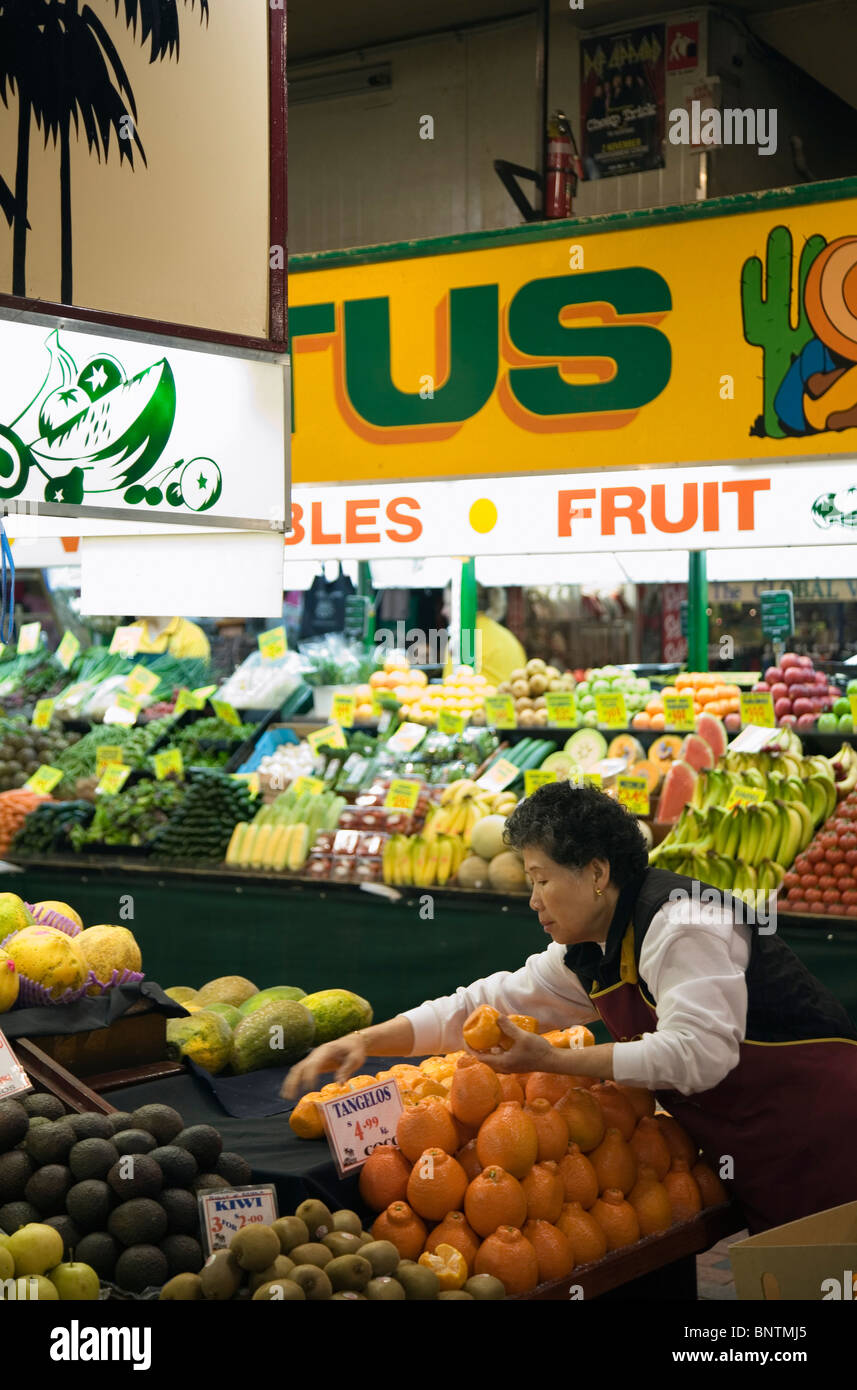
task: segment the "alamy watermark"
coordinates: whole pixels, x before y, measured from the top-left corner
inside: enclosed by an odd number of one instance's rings
[[[727,108],[722,111],[715,107],[703,107],[701,101],[693,100],[689,110],[683,107],[671,110],[669,114],[669,141],[674,145],[712,146],[740,145],[757,146],[759,155],[770,156],[777,152],[777,108]]]
[[[407,627],[406,621],[400,620],[393,626],[376,631],[376,654],[383,660],[395,653],[402,653],[414,664],[444,665],[450,657],[455,664],[469,665],[475,673],[481,671],[482,645],[482,633],[477,630],[462,632],[457,652],[447,628],[434,628],[426,630]]]
[[[702,925],[716,925],[722,918],[723,914],[731,915],[736,922],[757,927],[760,935],[774,934],[777,930],[776,891],[768,889],[752,889],[722,890],[693,879],[691,891],[680,888],[670,891],[668,902],[690,906],[694,909],[693,920]]]

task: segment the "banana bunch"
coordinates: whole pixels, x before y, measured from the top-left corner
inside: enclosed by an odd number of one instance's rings
[[[429,839],[424,833],[419,835],[392,835],[383,850],[383,881],[392,886],[419,887],[444,886],[456,873],[466,854],[466,847],[462,839],[439,833]]]
[[[780,800],[806,806],[815,825],[832,814],[837,802],[837,786],[830,761],[822,756],[801,759],[799,768],[794,774],[786,769],[779,770],[779,764],[790,755],[779,755],[778,770],[765,771],[748,761],[739,769],[731,769],[721,765],[699,774],[690,803],[692,809],[706,811],[713,807],[725,807],[733,791],[742,786],[761,788],[765,795],[764,805]],[[731,756],[749,759],[760,756],[739,754]]]
[[[850,744],[844,741],[839,751],[830,761],[837,779],[836,784],[837,797],[841,800],[857,787],[857,753]]]
[[[766,897],[778,889],[786,872],[783,865],[769,858],[753,864],[728,858],[712,850],[707,851],[688,844],[664,848],[659,860],[660,866],[725,891],[730,891],[734,897],[739,897],[752,906],[758,906],[760,895]]]
[[[684,810],[669,835],[650,855],[650,862],[674,869],[673,859],[681,860],[687,855],[710,856],[734,866],[738,864],[755,868],[768,861],[780,868],[780,879],[801,850],[809,844],[816,827],[816,822],[805,802],[779,800],[747,806],[739,805],[728,810],[715,804],[703,812],[689,806]]]
[[[450,784],[444,789],[439,806],[430,807],[426,817],[422,836],[430,841],[444,835],[461,839],[465,848],[470,846],[474,825],[485,816],[497,814],[504,816],[510,814],[517,804],[517,797],[511,792],[490,793],[479,787],[471,779],[461,779]]]

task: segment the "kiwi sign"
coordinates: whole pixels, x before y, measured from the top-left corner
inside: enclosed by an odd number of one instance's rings
[[[0,343],[5,368],[0,393],[0,498],[10,511],[61,511],[66,506],[77,515],[124,512],[142,519],[222,525],[234,520],[243,529],[283,529],[287,444],[283,366],[68,332],[0,319]]]

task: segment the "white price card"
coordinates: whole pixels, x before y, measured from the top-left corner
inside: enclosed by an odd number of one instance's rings
[[[279,1217],[276,1190],[273,1183],[200,1193],[198,1200],[200,1222],[206,1253],[210,1255],[217,1250],[228,1248],[234,1235],[249,1225],[270,1225]]]
[[[353,1172],[361,1167],[374,1149],[385,1144],[395,1144],[395,1131],[404,1105],[395,1080],[386,1080],[325,1102],[317,1103],[322,1115],[326,1133],[340,1176]]]
[[[31,1083],[27,1075],[22,1069],[10,1047],[4,1034],[0,1030],[0,1102],[11,1098],[21,1093],[32,1089]]]
[[[780,735],[780,730],[773,730],[769,727],[747,724],[728,746],[729,751],[754,753],[760,751],[778,739]]]

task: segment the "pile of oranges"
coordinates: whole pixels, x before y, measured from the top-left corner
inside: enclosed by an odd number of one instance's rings
[[[539,1284],[568,1277],[572,1270],[696,1216],[703,1208],[727,1201],[725,1188],[681,1126],[665,1112],[655,1113],[655,1098],[649,1091],[586,1078],[545,1072],[502,1076],[470,1053],[458,1052],[360,1077],[335,1088],[338,1094],[390,1078],[397,1081],[405,1101],[396,1132],[396,1142],[373,1150],[360,1172],[360,1194],[377,1216],[372,1228],[373,1239],[392,1241],[402,1258],[426,1264],[438,1274],[442,1288],[460,1288],[471,1274],[489,1274],[502,1281],[508,1295],[526,1295]],[[484,1005],[464,1024],[465,1041],[481,1048],[496,1029],[497,1011]],[[333,1087],[302,1099],[289,1121],[296,1132],[315,1138],[314,1101],[330,1097]],[[542,1034],[556,1046],[579,1047],[595,1043],[590,1030],[579,1027]],[[539,1031],[536,1020],[526,1020],[533,1032]]]
[[[695,716],[705,712],[724,719],[729,715],[740,715],[740,687],[733,684],[720,683],[713,673],[685,672],[677,675],[674,684],[651,696],[643,710],[634,715],[631,722],[632,727],[659,730],[665,728],[663,696],[688,693],[693,695]]]

